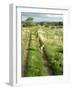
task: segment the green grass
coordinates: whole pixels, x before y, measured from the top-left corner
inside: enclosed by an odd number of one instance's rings
[[[22,28],[21,35],[21,63],[22,71],[21,69],[22,73],[21,71],[22,75],[23,77],[24,75],[24,68],[26,64],[26,62],[27,54],[26,54],[28,47],[30,34],[29,30],[26,28]]]
[[[53,46],[49,45],[51,46],[48,45],[46,46],[45,47],[45,52],[48,58],[49,63],[51,68],[52,68],[53,72],[55,75],[59,75],[63,74],[63,56],[62,55],[64,54],[57,52],[57,48]]]
[[[27,72],[26,76],[43,76],[48,75],[48,74],[45,69],[43,65],[42,57],[41,57],[38,45],[37,39],[35,34],[33,33],[35,32],[32,32],[31,37],[30,46],[29,51],[29,55],[27,68]]]
[[[63,40],[59,39],[62,38],[63,38],[63,36],[62,31],[54,29],[49,29],[47,28],[46,30],[46,27],[44,31],[44,28],[41,30],[45,33],[43,34],[42,32],[42,36],[45,38],[47,38],[47,40],[45,41],[40,41],[45,43],[43,43],[44,45],[44,50],[46,55],[48,59],[49,65],[55,75],[62,75],[63,73]],[[40,32],[39,34],[41,34]],[[40,40],[42,40],[41,38]]]
[[[38,33],[38,37],[40,35],[42,35],[45,40],[43,42],[41,38],[41,43],[44,44],[44,49],[46,56],[47,56],[49,65],[52,70],[55,76],[56,75],[62,75],[63,73],[63,31],[57,28],[56,30],[56,28],[46,27],[42,26],[44,27],[33,26],[35,27],[30,27],[22,28],[22,40],[21,45],[22,45],[21,49],[22,61],[23,66],[25,63],[26,50],[28,47],[29,51],[28,60],[26,61],[28,61],[27,65],[26,74],[25,76],[30,76],[28,77],[37,76],[44,76],[48,75],[48,74],[43,64],[43,60],[40,53],[39,43],[37,39],[38,39],[37,35]],[[30,46],[28,46],[28,42],[30,42]],[[37,33],[39,32],[37,31],[43,31],[41,32]],[[31,38],[28,36],[31,35]]]

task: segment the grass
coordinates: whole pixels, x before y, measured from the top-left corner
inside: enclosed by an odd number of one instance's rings
[[[46,38],[47,40],[46,41],[40,41],[43,42],[44,45],[44,50],[47,57],[48,59],[49,65],[55,75],[62,75],[63,74],[63,42],[62,42],[63,40],[60,40],[60,38],[62,38],[63,36],[62,36],[62,31],[56,30],[56,29],[49,29],[48,28],[46,29],[45,27],[45,32],[44,29],[42,29],[44,33],[44,34],[42,33],[43,38]],[[43,39],[41,39],[41,37],[40,37],[40,40],[43,40]],[[48,30],[47,30],[48,29]],[[41,34],[41,33],[40,34]],[[40,35],[39,35],[40,36]]]
[[[27,62],[28,60],[26,71],[26,75],[24,75],[29,77],[36,76],[44,76],[48,75],[48,74],[43,64],[43,58],[41,57],[39,45],[38,38],[40,39],[42,45],[43,43],[44,45],[44,51],[48,59],[48,61],[49,65],[52,70],[55,76],[56,75],[62,75],[63,73],[63,31],[57,28],[56,30],[56,28],[40,27],[35,26],[33,27],[27,27],[23,29],[22,30],[22,42],[21,46],[22,45],[21,51],[22,55],[21,53],[22,57],[22,64],[25,65],[26,50],[28,47],[29,52],[28,58]],[[28,46],[28,42],[30,42],[30,45]],[[31,37],[28,36],[32,35],[31,36]]]
[[[23,28],[22,27],[21,36],[21,57],[22,61],[21,59],[22,72],[22,76],[24,76],[24,68],[26,64],[27,52],[26,54],[28,47],[29,41],[30,33],[28,29],[26,28],[27,29]]]
[[[34,32],[32,32],[31,37],[29,51],[29,55],[27,68],[27,72],[26,76],[43,76],[47,75],[47,73],[43,65],[42,57],[41,57],[39,49],[37,40],[36,35]]]

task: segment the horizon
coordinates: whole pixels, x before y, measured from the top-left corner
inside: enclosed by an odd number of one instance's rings
[[[63,15],[57,14],[53,14],[41,13],[35,13],[25,12],[21,12],[21,21],[25,21],[28,17],[32,17],[34,20],[32,21],[37,22],[63,22]]]

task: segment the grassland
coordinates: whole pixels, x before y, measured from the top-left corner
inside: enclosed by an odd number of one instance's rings
[[[49,67],[52,71],[53,72],[52,75],[63,75],[63,29],[55,26],[56,27],[52,27],[51,25],[48,27],[42,26],[38,25],[40,26],[24,27],[22,26],[21,34],[22,32],[21,41],[21,53],[22,57],[21,55],[22,65],[22,75],[23,77],[26,76],[30,77],[35,76],[45,76],[49,75],[48,72],[43,63],[44,62],[43,58],[41,54],[41,48],[43,45],[43,49],[42,50],[46,57],[48,61],[48,66],[49,64],[48,69]]]

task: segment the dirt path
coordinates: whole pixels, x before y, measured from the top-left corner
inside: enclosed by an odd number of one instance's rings
[[[29,55],[29,51],[30,41],[31,36],[30,34],[28,40],[27,45],[25,51],[25,59],[24,57],[25,61],[24,63],[25,63],[22,67],[22,77],[25,77],[27,72],[27,67]]]
[[[44,50],[42,50],[41,55],[43,59],[43,62],[44,66],[48,73],[48,75],[53,75],[53,73],[49,66],[48,60],[44,52]]]
[[[44,45],[41,45],[39,40],[40,48],[40,52],[43,59],[43,64],[48,73],[48,75],[53,75],[53,73],[49,66],[48,59],[45,54],[44,51]]]

